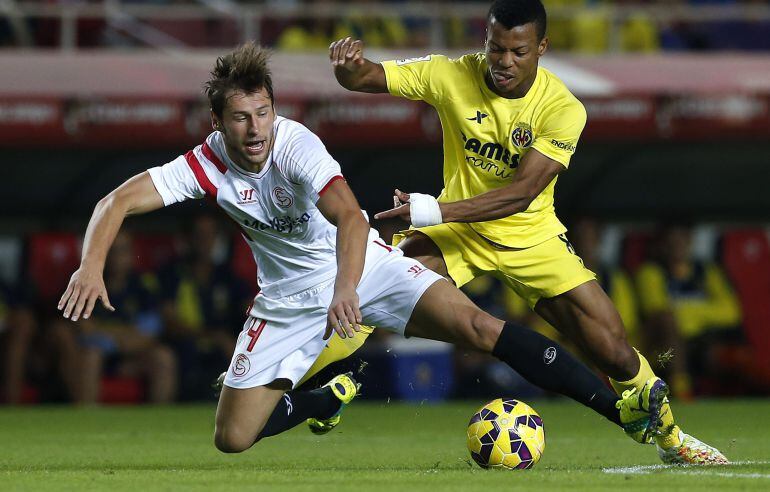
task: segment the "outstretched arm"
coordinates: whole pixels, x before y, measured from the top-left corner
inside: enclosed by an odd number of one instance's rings
[[[384,69],[381,64],[372,62],[363,56],[363,42],[347,37],[330,43],[329,52],[330,61],[334,69],[334,74],[341,86],[352,91],[371,93],[388,93],[386,77]]]
[[[105,308],[114,311],[107,294],[103,278],[103,271],[107,254],[123,221],[126,216],[144,213],[163,207],[164,203],[160,195],[155,188],[148,172],[144,172],[131,178],[98,202],[90,219],[85,235],[80,267],[72,276],[68,285],[58,304],[58,309],[63,311],[63,317],[76,321],[81,317],[88,319],[99,298]]]
[[[480,222],[500,219],[526,210],[534,199],[542,192],[565,167],[558,162],[532,148],[522,160],[510,184],[467,199],[451,202],[441,202],[436,208],[435,199],[422,194],[420,204],[425,203],[426,208],[431,200],[435,201],[432,207],[441,213],[417,213],[413,215],[435,217],[434,224],[450,222]],[[414,224],[414,217],[411,212],[410,195],[396,190],[396,198],[401,205],[375,215],[375,219],[399,217],[417,226],[432,225],[432,224]]]
[[[363,321],[359,308],[359,301],[356,289],[363,272],[367,238],[370,228],[352,191],[344,180],[337,180],[328,188],[317,202],[317,206],[327,220],[337,227],[337,239],[336,243],[338,272],[335,281],[334,296],[328,312],[326,338],[335,330],[341,338],[353,337],[356,331],[360,330],[358,324]]]
[[[511,183],[498,189],[492,190],[468,199],[440,204],[442,215],[444,222],[480,222],[500,219],[526,210],[534,199],[542,192],[565,167],[558,162],[532,148],[521,161]]]

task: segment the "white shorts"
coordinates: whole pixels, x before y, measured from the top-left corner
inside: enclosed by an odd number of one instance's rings
[[[306,373],[326,345],[323,339],[327,322],[327,314],[334,292],[334,278],[317,286],[294,295],[278,298],[268,298],[263,295],[257,296],[243,329],[238,338],[234,354],[225,379],[225,385],[235,388],[250,388],[267,384],[277,379],[289,379],[294,386]],[[417,302],[430,285],[444,278],[413,259],[405,257],[400,249],[387,246],[379,240],[369,243],[365,268],[357,289],[363,324],[375,326],[402,334]]]

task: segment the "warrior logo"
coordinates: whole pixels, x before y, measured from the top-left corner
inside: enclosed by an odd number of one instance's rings
[[[238,204],[244,204],[253,203],[257,201],[254,196],[255,191],[252,187],[252,189],[246,189],[238,191],[240,200],[239,198]]]

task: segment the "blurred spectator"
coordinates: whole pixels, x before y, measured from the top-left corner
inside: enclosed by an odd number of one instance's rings
[[[660,48],[660,39],[658,29],[654,21],[647,15],[640,12],[629,17],[622,25],[620,31],[620,50],[626,52],[640,52],[645,53],[658,51]]]
[[[106,369],[120,376],[142,378],[147,383],[147,400],[152,403],[170,403],[175,399],[177,378],[175,354],[158,340],[162,331],[161,321],[156,302],[157,280],[149,274],[140,275],[135,271],[130,234],[120,233],[116,238],[108,257],[104,278],[110,300],[116,311],[111,313],[97,307],[89,319],[82,319],[78,325],[80,344],[81,379],[76,402],[90,404],[99,401],[102,378]]]
[[[0,282],[0,343],[2,358],[2,392],[0,400],[12,404],[24,403],[27,383],[35,383],[35,390],[41,390],[42,394],[26,397],[27,400],[53,400],[74,398],[78,380],[77,367],[78,352],[74,334],[69,326],[59,323],[41,326],[33,306],[34,294],[30,287],[17,286],[13,290]]]
[[[358,0],[341,22],[348,35],[364,40],[368,47],[398,48],[408,46],[410,41],[409,34],[403,19],[399,17],[379,17],[368,14],[366,5],[374,0]]]
[[[318,50],[326,50],[332,41],[351,34],[338,20],[328,17],[303,17],[289,22],[288,26],[282,31],[275,44],[279,50],[298,52],[304,52]],[[325,0],[318,0],[307,3],[313,4],[326,2]]]
[[[610,39],[610,19],[605,10],[591,8],[582,10],[568,20],[569,24],[569,31],[570,35],[568,48],[573,51],[590,54],[606,52],[611,46]]]
[[[767,5],[764,0],[674,0],[543,0],[548,12],[548,34],[552,49],[601,54],[611,49],[629,52],[651,52],[659,50],[770,50],[770,23],[766,19],[752,19],[739,9],[723,21],[699,20],[690,14],[700,9],[735,4]],[[434,39],[433,27],[443,31],[444,48],[465,49],[478,46],[483,42],[488,4],[473,6],[475,14],[463,17],[423,16],[412,18],[398,12],[394,15],[375,14],[366,4],[373,3],[399,4],[409,0],[247,0],[241,3],[248,8],[261,3],[259,22],[260,43],[289,51],[309,51],[326,49],[331,41],[348,35],[366,40],[369,47],[427,49],[433,43],[441,43],[441,33]],[[178,17],[153,14],[132,18],[130,24],[111,22],[106,18],[76,18],[74,43],[80,48],[99,46],[139,46],[149,42],[163,44],[164,34],[192,47],[232,45],[242,36],[238,16],[206,17],[205,7],[189,0],[129,0],[124,3],[167,4],[170,13],[175,7],[199,9],[198,16],[191,18],[181,11]],[[61,41],[63,28],[61,17],[25,17],[34,46],[55,48]],[[20,45],[19,29],[10,18],[0,20],[0,45]],[[327,3],[333,16],[314,16],[302,10]],[[661,16],[656,13],[670,8],[673,3],[682,17]],[[280,9],[303,12],[295,17],[270,14]],[[145,29],[154,34],[151,42],[133,33]],[[450,3],[475,4],[475,2],[435,1],[436,9]],[[649,14],[635,9],[636,5],[655,8]],[[76,1],[50,3],[80,3]]]
[[[712,364],[713,354],[712,349],[719,343],[730,343],[741,339],[742,335],[739,326],[741,315],[739,304],[734,292],[721,268],[715,264],[694,259],[691,251],[692,234],[689,226],[675,224],[662,227],[657,238],[657,258],[642,265],[636,275],[637,289],[649,354],[665,354],[670,350],[674,351],[666,372],[674,393],[682,397],[691,397],[694,393],[693,382],[699,378],[709,376],[720,369]],[[665,355],[659,355],[662,364],[670,357]]]
[[[205,399],[212,396],[209,385],[218,375],[228,367],[235,345],[235,340],[246,318],[245,312],[254,295],[245,283],[234,275],[221,256],[222,244],[226,242],[218,224],[218,219],[211,215],[197,216],[189,230],[186,245],[188,250],[184,257],[168,265],[160,274],[162,305],[161,309],[165,330],[165,338],[174,348],[178,357],[180,372],[180,397],[185,400]]]
[[[349,36],[360,39],[365,39],[368,47],[379,47],[396,48],[415,45],[409,33],[414,33],[416,39],[424,39],[424,25],[416,22],[412,27],[418,28],[413,31],[409,30],[403,19],[396,17],[388,17],[374,16],[367,13],[364,5],[367,1],[360,1],[351,5],[342,16],[336,19],[328,18],[302,18],[293,23],[282,32],[276,44],[277,48],[292,51],[303,51],[328,49],[329,44],[334,40]],[[310,3],[327,3],[326,0],[316,0]]]

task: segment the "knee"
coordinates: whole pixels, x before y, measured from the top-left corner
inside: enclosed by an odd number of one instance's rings
[[[477,309],[470,317],[466,331],[467,335],[467,342],[471,347],[484,352],[491,353],[494,348],[502,330],[504,323],[500,320],[489,314],[479,309]]]
[[[228,427],[224,425],[217,425],[215,430],[214,439],[215,448],[224,453],[240,453],[250,448],[254,443],[255,439],[238,432],[234,429]]]

